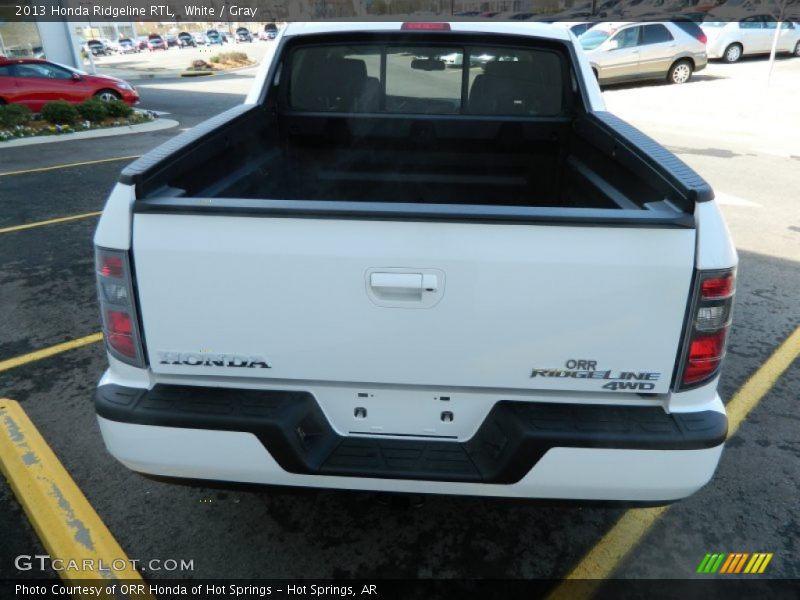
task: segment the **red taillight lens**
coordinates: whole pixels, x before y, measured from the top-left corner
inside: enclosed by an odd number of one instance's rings
[[[123,265],[121,257],[117,256],[113,256],[106,254],[100,255],[100,263],[99,270],[100,274],[106,277],[113,277],[120,278],[123,274]]]
[[[725,353],[726,340],[731,317],[733,297],[735,290],[735,269],[729,269],[724,271],[698,272],[689,324],[681,363],[682,369],[677,379],[677,390],[681,391],[695,387],[713,378],[719,372]]]
[[[722,329],[711,334],[698,335],[690,341],[689,353],[683,377],[683,384],[691,384],[706,379],[717,371],[724,355],[727,329]]]
[[[107,311],[107,329],[109,333],[126,335],[130,336],[132,333],[132,323],[130,317],[127,313],[119,311],[109,310],[111,311]]]
[[[451,29],[449,23],[433,22],[406,22],[401,25],[402,30],[442,31],[448,31]]]
[[[706,44],[707,44],[707,35],[704,33],[700,33],[698,37],[698,39],[701,43]]]
[[[106,338],[110,346],[125,356],[136,359],[137,354],[136,347],[132,336],[133,330],[133,324],[129,315],[124,312],[111,310],[107,311],[106,328]]]
[[[734,292],[734,288],[735,278],[733,273],[729,273],[718,277],[714,277],[703,280],[701,284],[701,300],[717,300],[726,299],[732,296]]]

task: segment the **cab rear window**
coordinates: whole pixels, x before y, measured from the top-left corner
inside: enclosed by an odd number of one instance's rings
[[[563,57],[552,50],[494,46],[432,45],[387,45],[349,44],[305,46],[292,51],[290,61],[289,106],[292,110],[306,112],[418,114],[457,114],[555,116],[563,114]]]

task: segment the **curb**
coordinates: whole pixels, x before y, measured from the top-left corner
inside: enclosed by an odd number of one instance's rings
[[[191,77],[212,76],[217,73],[214,71],[207,70],[205,71],[184,71],[179,74],[180,77]]]
[[[52,559],[61,559],[65,562],[74,561],[79,565],[90,564],[92,568],[57,570],[59,577],[65,581],[90,583],[86,579],[126,580],[136,583],[143,583],[141,575],[134,568],[123,550],[20,405],[12,400],[0,398],[0,472],[5,476],[38,536]],[[120,563],[125,567],[100,571],[93,568],[99,565],[116,565]],[[138,598],[150,597],[147,593]],[[81,592],[80,597],[88,597]]]
[[[129,126],[121,126],[95,130],[55,135],[24,138],[0,142],[0,150],[5,148],[27,146],[40,144],[91,139],[157,131],[171,128],[180,124],[177,120],[159,118],[151,122]]]

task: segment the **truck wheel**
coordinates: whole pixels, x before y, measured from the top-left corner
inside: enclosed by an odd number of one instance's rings
[[[743,51],[743,47],[739,43],[735,43],[728,46],[725,50],[723,56],[725,62],[732,63],[737,62],[741,58]]]
[[[668,83],[681,84],[688,82],[692,76],[693,68],[691,61],[683,59],[675,62],[669,70],[667,78]]]

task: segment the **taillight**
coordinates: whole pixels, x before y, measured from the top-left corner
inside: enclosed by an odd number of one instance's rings
[[[130,266],[127,252],[96,247],[95,252],[97,291],[102,317],[104,338],[109,353],[121,361],[139,367],[144,367],[144,355],[137,321]]]
[[[450,31],[451,28],[449,23],[445,22],[404,22],[401,26],[401,30],[410,30],[433,31]]]
[[[690,321],[687,326],[687,335],[682,355],[681,366],[677,379],[676,390],[681,391],[696,387],[708,381],[718,374],[725,354],[726,341],[731,319],[732,307],[735,290],[735,269],[720,271],[702,271],[698,272],[694,298],[692,302],[692,312]]]
[[[698,35],[698,39],[701,43],[706,44],[707,44],[707,36],[705,33],[701,33]]]

